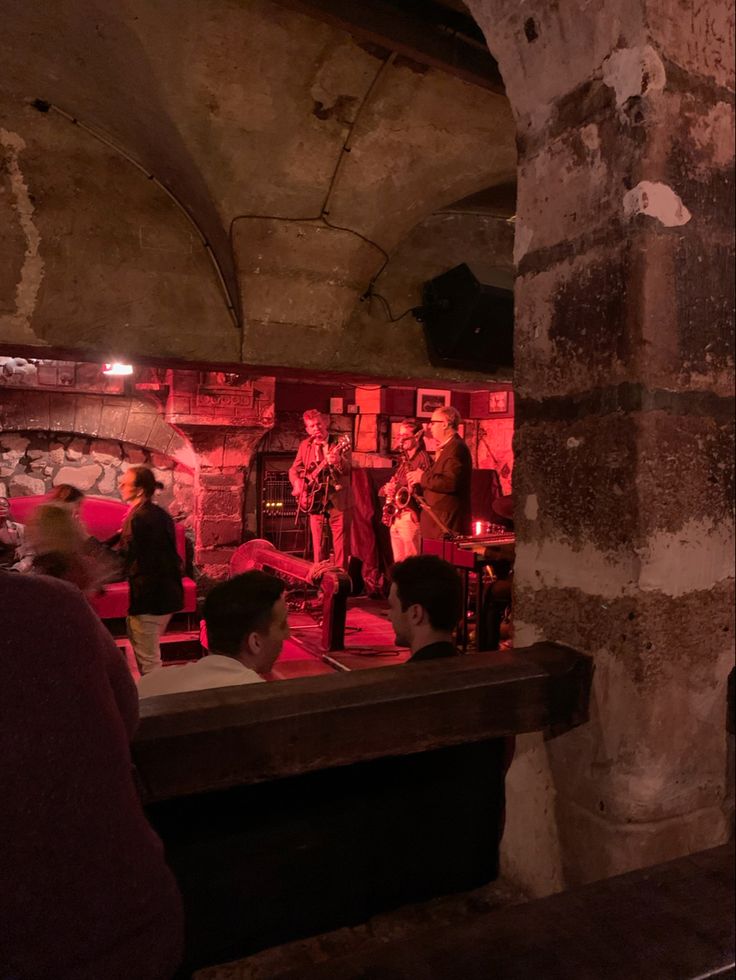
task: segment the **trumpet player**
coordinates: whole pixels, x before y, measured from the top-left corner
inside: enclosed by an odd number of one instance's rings
[[[406,420],[399,425],[399,446],[401,457],[396,473],[379,491],[379,495],[385,498],[382,517],[383,522],[389,526],[393,558],[397,562],[419,554],[421,550],[421,536],[419,518],[419,508],[408,484],[407,474],[412,471],[424,471],[431,465],[431,459],[424,445],[422,422]]]

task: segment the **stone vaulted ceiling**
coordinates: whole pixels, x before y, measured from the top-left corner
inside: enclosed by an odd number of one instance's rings
[[[358,300],[390,254],[419,222],[439,209],[491,187],[514,182],[516,159],[511,111],[504,96],[355,38],[343,30],[268,0],[63,0],[43,6],[22,0],[2,0],[0,123],[0,342],[212,360],[299,364],[295,348],[307,347],[346,366],[343,333]],[[192,224],[148,173],[170,190],[193,220]],[[109,146],[59,112],[57,108],[115,145]],[[34,99],[52,105],[50,112],[38,112]]]

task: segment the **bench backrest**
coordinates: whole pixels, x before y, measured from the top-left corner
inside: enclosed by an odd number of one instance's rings
[[[128,504],[102,497],[86,496],[82,504],[81,511],[81,519],[90,534],[102,541],[108,539],[120,529],[129,509]],[[51,494],[8,498],[11,519],[24,525],[37,506],[50,502]],[[184,527],[175,523],[176,545],[177,551],[184,562],[186,558]]]

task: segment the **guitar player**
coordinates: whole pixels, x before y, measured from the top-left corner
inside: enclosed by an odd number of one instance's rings
[[[297,499],[301,498],[311,473],[321,467],[315,497],[318,503],[317,513],[309,513],[309,521],[314,563],[329,559],[332,550],[336,565],[347,568],[349,543],[350,491],[351,461],[349,448],[338,447],[328,434],[328,418],[316,409],[309,409],[302,415],[308,437],[300,442],[294,462],[288,472],[293,494]],[[329,533],[332,538],[332,549],[329,545]],[[327,465],[321,466],[326,459]]]

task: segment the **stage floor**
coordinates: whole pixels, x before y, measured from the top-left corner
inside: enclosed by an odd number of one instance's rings
[[[360,597],[348,600],[344,650],[325,653],[320,649],[321,628],[315,616],[307,612],[290,612],[289,621],[293,636],[286,642],[270,676],[273,680],[345,671],[351,671],[405,663],[409,658],[409,649],[397,647],[394,642],[394,633],[387,616],[387,602]]]

